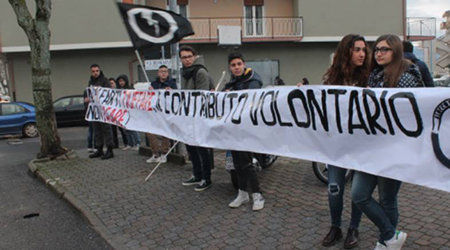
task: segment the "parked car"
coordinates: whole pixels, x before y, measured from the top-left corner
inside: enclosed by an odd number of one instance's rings
[[[444,75],[438,78],[435,78],[433,79],[436,87],[450,87],[450,76],[448,75]]]
[[[31,104],[23,102],[6,102],[4,103],[0,103],[0,135],[21,134],[26,137],[35,137],[39,134],[36,126],[35,107]]]
[[[86,125],[88,124],[85,119],[85,115],[84,100],[83,95],[75,95],[71,96],[66,96],[59,99],[54,102],[54,105],[56,120],[58,126],[71,125]]]

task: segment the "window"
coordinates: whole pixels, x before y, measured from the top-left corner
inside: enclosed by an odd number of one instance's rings
[[[84,106],[84,98],[82,97],[73,97],[72,100],[72,106]]]
[[[264,60],[262,61],[247,61],[246,63],[246,67],[249,68],[253,69],[255,72],[259,74],[262,80],[264,86],[273,86],[275,78],[275,77],[280,75],[279,70],[279,61],[277,60]]]
[[[15,104],[2,104],[1,107],[1,114],[4,115],[11,115],[23,113],[25,113],[28,111],[23,107],[22,106]]]
[[[59,100],[54,103],[54,108],[65,108],[69,106],[70,104],[70,98],[64,98]]]
[[[245,34],[248,36],[259,36],[264,35],[264,28],[263,9],[263,5],[246,5],[245,8]]]

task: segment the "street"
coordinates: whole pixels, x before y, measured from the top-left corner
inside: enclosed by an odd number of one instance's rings
[[[23,249],[43,250],[96,249],[107,250],[112,249],[88,224],[78,211],[74,209],[66,202],[60,199],[39,181],[28,173],[28,162],[35,157],[39,149],[39,138],[20,138],[21,144],[10,144],[8,139],[0,138],[0,190],[1,196],[0,201],[0,225],[0,250]],[[68,148],[79,149],[86,147],[85,131],[87,127],[75,127],[73,128],[63,128],[59,130],[63,145]]]

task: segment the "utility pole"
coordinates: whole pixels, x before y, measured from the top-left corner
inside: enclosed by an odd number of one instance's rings
[[[171,49],[172,70],[172,78],[176,79],[176,82],[179,89],[181,89],[181,79],[180,64],[180,60],[178,54],[179,43],[175,43],[170,45]],[[175,13],[179,13],[176,0],[169,0],[169,10],[175,12]]]
[[[170,45],[171,50],[172,70],[172,78],[175,79],[179,90],[180,88],[181,90],[181,76],[180,63],[180,59],[178,53],[179,43],[175,43]],[[183,156],[183,162],[187,154],[186,148],[184,144],[185,143],[178,143],[176,147],[176,152],[181,155]],[[177,0],[169,0],[169,10],[179,14],[179,10],[177,6]]]

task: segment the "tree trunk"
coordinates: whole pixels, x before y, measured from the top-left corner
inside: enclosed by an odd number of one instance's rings
[[[33,95],[36,108],[36,115],[37,127],[40,133],[41,147],[39,152],[36,158],[43,158],[48,157],[52,159],[67,152],[67,150],[61,146],[61,141],[57,131],[56,121],[54,112],[51,83],[50,50],[49,52],[50,38],[49,22],[51,10],[51,0],[36,0],[36,16],[34,20],[30,14],[24,0],[9,0],[16,14],[19,24],[25,32],[28,38],[31,50],[32,81]]]

